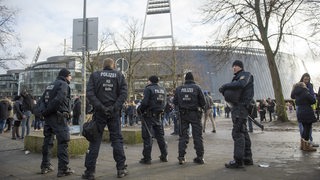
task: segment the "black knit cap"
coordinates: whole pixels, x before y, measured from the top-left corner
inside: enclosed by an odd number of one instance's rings
[[[65,68],[61,69],[58,75],[58,76],[67,77],[71,74],[71,72]]]
[[[194,78],[192,72],[188,72],[187,74],[186,72],[185,79],[186,80],[190,80],[194,81]]]
[[[154,76],[150,76],[148,80],[152,83],[158,83],[159,82],[159,78],[157,76],[153,75]]]
[[[232,67],[235,66],[237,66],[241,68],[242,70],[243,68],[243,62],[239,60],[235,60],[232,65]]]

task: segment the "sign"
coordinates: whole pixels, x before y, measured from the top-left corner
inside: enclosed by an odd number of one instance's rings
[[[127,60],[123,58],[120,58],[116,60],[116,69],[119,71],[123,72],[127,72],[129,67],[128,61]]]
[[[95,18],[88,18],[86,19],[87,27],[87,50],[90,51],[90,50],[94,51],[98,49],[98,19],[97,17]],[[80,52],[82,51],[84,47],[83,40],[83,18],[81,19],[74,19],[73,22],[73,38],[72,51],[75,52]]]

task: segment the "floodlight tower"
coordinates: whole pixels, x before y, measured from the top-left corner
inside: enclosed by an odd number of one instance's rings
[[[172,46],[174,46],[173,30],[172,19],[171,8],[171,4],[170,0],[148,0],[146,9],[146,13],[145,15],[143,29],[142,33],[141,46],[142,48],[142,44],[143,40],[160,39],[171,39],[172,43]],[[170,16],[170,24],[171,30],[169,34],[161,35],[145,36],[145,31],[146,21],[149,15],[150,16],[158,16],[163,14],[169,14]]]

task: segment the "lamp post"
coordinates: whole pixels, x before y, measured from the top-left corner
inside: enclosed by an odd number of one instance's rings
[[[82,106],[81,115],[80,130],[80,134],[82,133],[83,123],[85,122],[86,118],[85,119],[86,115],[86,62],[87,44],[87,29],[86,10],[86,0],[84,0],[83,15],[83,30],[82,37],[83,35],[82,42],[82,80],[82,89],[81,108]]]

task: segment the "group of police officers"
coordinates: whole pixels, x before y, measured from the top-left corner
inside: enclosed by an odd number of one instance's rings
[[[89,102],[94,108],[94,112],[92,120],[97,124],[98,135],[96,139],[91,141],[85,159],[85,169],[82,179],[95,179],[96,162],[102,139],[103,129],[107,126],[109,130],[114,160],[116,161],[117,177],[122,178],[128,174],[121,130],[120,112],[122,105],[127,98],[127,83],[122,73],[115,70],[115,61],[107,57],[103,62],[104,69],[91,74],[87,86],[87,98]],[[37,106],[37,112],[45,119],[44,134],[45,135],[42,151],[43,156],[41,166],[41,173],[45,174],[55,170],[50,161],[50,156],[53,145],[53,137],[55,134],[58,142],[58,177],[70,175],[74,173],[72,169],[68,167],[69,160],[68,155],[68,143],[70,136],[68,129],[67,119],[70,115],[69,105],[71,100],[70,87],[71,76],[70,71],[64,68],[60,71],[56,80],[47,87]],[[251,149],[251,144],[247,129],[246,124],[250,102],[253,97],[253,76],[248,72],[244,71],[243,63],[237,59],[232,65],[234,73],[233,81],[224,85],[218,90],[224,95],[227,101],[229,95],[234,96],[238,93],[227,93],[231,91],[239,92],[239,97],[229,103],[232,105],[232,118],[233,124],[232,135],[234,142],[234,156],[233,160],[224,165],[228,168],[241,168],[245,165],[253,165]],[[202,135],[203,131],[201,120],[206,103],[205,97],[201,88],[196,84],[192,73],[188,72],[185,76],[185,80],[184,84],[175,90],[174,99],[174,105],[178,109],[180,117],[180,126],[178,152],[178,161],[182,166],[186,161],[185,157],[187,145],[189,141],[189,136],[188,132],[191,124],[195,152],[197,156],[193,159],[193,163],[204,164],[204,148]],[[159,78],[153,75],[149,77],[148,82],[143,94],[143,99],[138,109],[138,113],[142,116],[142,124],[141,128],[142,132],[143,144],[142,158],[139,162],[143,164],[151,164],[151,155],[153,138],[156,139],[161,153],[159,157],[160,161],[167,162],[168,158],[167,144],[164,135],[164,130],[162,125],[161,118],[167,99],[166,89],[158,85]]]

